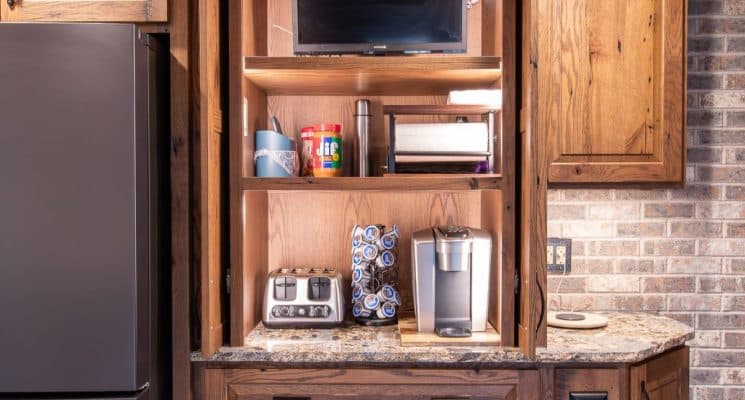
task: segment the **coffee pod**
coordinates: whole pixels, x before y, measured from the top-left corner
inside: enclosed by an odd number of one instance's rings
[[[365,229],[365,228],[359,225],[355,224],[352,229],[351,234],[351,236],[353,239],[358,236],[361,238],[363,236]]]
[[[382,233],[382,225],[369,225],[364,228],[363,236],[364,240],[369,243],[373,243],[381,237]]]
[[[364,308],[373,311],[377,310],[381,305],[381,303],[379,297],[375,294],[369,294],[364,298],[363,302]]]
[[[377,257],[379,253],[378,249],[375,245],[371,244],[366,244],[359,248],[355,252],[355,253],[359,252],[364,260],[373,261]]]
[[[400,234],[400,230],[398,226],[397,225],[393,225],[391,229],[383,233],[383,235],[389,235],[393,236],[397,239],[399,239],[401,235]]]
[[[362,302],[355,302],[353,306],[352,313],[355,318],[364,317],[368,317],[372,315],[372,311],[367,309],[363,306]]]
[[[372,275],[373,271],[373,267],[372,265],[368,263],[363,261],[362,263],[355,265],[352,266],[352,271],[359,269],[363,271],[363,273],[366,273]]]
[[[395,301],[396,296],[397,292],[395,288],[393,286],[389,285],[383,285],[377,293],[381,300],[385,302],[390,302]]]
[[[398,292],[396,292],[394,297],[395,297],[393,301],[396,305],[401,306],[402,303],[400,295]]]
[[[365,244],[365,243],[361,234],[353,236],[352,241],[352,251],[361,247]]]
[[[381,306],[376,312],[377,317],[381,319],[385,319],[392,318],[396,315],[396,305],[392,302],[384,302]]]
[[[360,268],[355,268],[352,272],[352,278],[353,282],[358,283],[362,282],[363,280],[367,280],[369,281],[372,277],[372,276],[369,271],[364,270],[366,269]]]
[[[352,300],[353,302],[357,302],[363,299],[366,295],[371,294],[370,290],[365,286],[356,283],[353,285],[352,294]]]
[[[376,241],[377,247],[381,250],[392,250],[397,246],[398,242],[398,238],[394,234],[389,232],[381,236],[380,240]]]
[[[376,265],[382,268],[390,268],[395,264],[396,260],[396,255],[390,250],[383,251],[375,260]]]

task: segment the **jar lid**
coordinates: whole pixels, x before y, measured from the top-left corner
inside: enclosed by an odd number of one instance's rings
[[[341,126],[340,124],[330,123],[325,123],[318,125],[314,126],[314,128],[316,132],[341,132]]]

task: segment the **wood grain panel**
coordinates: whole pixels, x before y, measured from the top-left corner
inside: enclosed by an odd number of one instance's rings
[[[267,12],[268,46],[268,55],[274,57],[285,57],[294,55],[293,46],[292,0],[270,0],[268,6]],[[467,20],[467,48],[466,55],[473,56],[480,56],[482,49],[482,5],[479,3],[468,11]]]
[[[403,385],[391,385],[375,383],[371,384],[321,385],[288,385],[284,384],[272,385],[229,385],[230,399],[247,400],[260,400],[276,398],[306,398],[314,400],[335,400],[344,399],[367,400],[398,400],[402,399],[413,400],[451,399],[488,400],[511,400],[515,398],[515,387],[505,385],[461,386]]]
[[[650,400],[684,400],[689,398],[689,349],[685,346],[631,368],[630,391],[632,399],[644,399],[644,390]]]
[[[544,70],[557,67],[550,59],[550,53],[542,50],[547,49],[553,36],[545,33],[552,25],[538,23],[553,11],[548,0],[529,0],[523,4],[523,33],[524,37],[522,59],[523,90],[520,129],[520,140],[517,147],[520,151],[521,181],[519,202],[520,208],[520,265],[520,298],[518,332],[518,344],[522,351],[531,356],[535,355],[535,348],[546,346],[546,283],[547,279],[546,260],[546,211],[547,171],[548,165],[546,135],[556,114],[551,100],[556,93],[554,86],[557,82]]]
[[[486,330],[482,332],[472,332],[471,336],[462,338],[450,337],[443,337],[434,332],[419,332],[417,326],[416,318],[412,317],[404,318],[399,316],[398,328],[401,346],[423,347],[440,346],[453,347],[492,346],[498,346],[502,345],[501,337],[491,323],[487,323]]]
[[[552,66],[540,70],[553,80],[556,92],[550,98],[558,117],[549,124],[551,157],[550,180],[557,183],[657,182],[682,182],[684,161],[686,61],[685,57],[686,33],[685,0],[636,0],[610,1],[576,0],[543,0],[546,12],[538,16],[537,24],[544,26],[542,34],[547,36],[542,51]]]
[[[281,178],[244,178],[241,183],[243,190],[348,190],[365,191],[398,190],[414,191],[423,190],[467,190],[498,189],[503,187],[502,179],[499,175],[449,174],[387,174],[383,177],[347,177],[327,178],[305,177]]]
[[[503,106],[499,116],[501,121],[500,133],[502,174],[501,209],[501,233],[499,253],[501,277],[497,284],[503,294],[500,299],[498,322],[503,345],[508,346],[516,346],[516,319],[515,310],[516,296],[512,295],[516,290],[516,267],[518,252],[518,235],[516,227],[518,225],[516,192],[519,182],[519,168],[517,164],[518,150],[518,131],[517,118],[519,107],[517,102],[518,84],[518,30],[519,6],[518,2],[498,2],[485,1],[484,19],[492,19],[497,30],[494,47],[494,54],[501,54],[503,58],[502,68],[503,72],[502,87]],[[484,42],[485,55],[491,53]],[[483,26],[492,25],[485,21]],[[485,199],[483,205],[490,204]],[[489,214],[483,210],[485,218]],[[491,192],[485,192],[486,196]]]
[[[223,341],[221,303],[222,288],[221,225],[221,156],[222,124],[219,47],[219,2],[215,0],[199,0],[199,110],[198,161],[199,181],[197,185],[199,196],[198,206],[199,214],[199,241],[200,245],[199,262],[201,273],[201,340],[202,352],[207,358],[219,349]]]
[[[268,237],[269,227],[267,210],[269,203],[267,192],[263,191],[245,191],[243,194],[241,226],[245,227],[242,233],[242,258],[240,264],[235,264],[232,280],[234,289],[231,293],[232,300],[231,307],[231,326],[233,330],[230,341],[235,345],[243,345],[244,338],[256,325],[262,317],[263,294],[267,271],[268,253]]]
[[[402,310],[413,310],[413,299],[411,289],[411,236],[413,232],[449,222],[466,226],[481,227],[480,192],[299,192],[269,192],[268,202],[269,228],[267,267],[269,271],[283,267],[331,266],[341,271],[346,281],[351,283],[351,247],[350,230],[356,224],[364,225],[378,223],[390,226],[397,224],[402,232],[398,248],[399,287],[403,302]],[[348,299],[351,293],[345,293]]]
[[[191,0],[172,0],[172,14],[168,26],[170,33],[170,100],[171,146],[170,157],[171,207],[171,282],[172,395],[174,399],[191,400],[191,333],[192,325],[198,322],[191,320],[191,273],[193,265],[192,216],[192,192],[191,181],[193,176],[191,169],[193,144],[191,118],[192,93],[190,82],[190,56],[192,52],[189,34],[192,25],[189,16],[192,4]]]
[[[619,392],[618,388],[619,384],[619,373],[617,369],[556,369],[556,399],[569,399],[569,394],[573,392],[607,392],[608,396],[608,400],[620,400]]]
[[[5,0],[0,5],[0,16],[3,21],[53,22],[165,22],[168,18],[168,0],[162,0],[29,0],[17,0],[14,6],[10,6]]]
[[[472,57],[451,55],[446,57],[408,56],[362,57],[246,57],[244,74],[261,89],[272,95],[447,95],[451,90],[462,89],[478,89],[494,87],[500,79],[500,57]]]
[[[519,372],[515,370],[446,370],[424,369],[267,369],[263,370],[251,369],[226,370],[226,382],[231,384],[242,383],[273,384],[291,383],[310,384],[344,384],[366,382],[383,382],[393,385],[419,384],[440,385],[505,385],[516,384],[519,379]]]

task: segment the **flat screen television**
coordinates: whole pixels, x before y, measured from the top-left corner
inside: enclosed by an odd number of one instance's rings
[[[467,0],[293,0],[294,54],[374,54],[397,53],[465,53],[467,43]]]

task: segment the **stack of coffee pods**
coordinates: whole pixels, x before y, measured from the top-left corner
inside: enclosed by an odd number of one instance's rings
[[[372,225],[364,226],[355,225],[352,230],[352,313],[357,322],[367,325],[382,325],[393,324],[397,322],[397,310],[401,303],[400,295],[397,289],[398,273],[397,265],[398,255],[398,243],[400,236],[399,228],[395,225],[389,230],[383,225]]]

